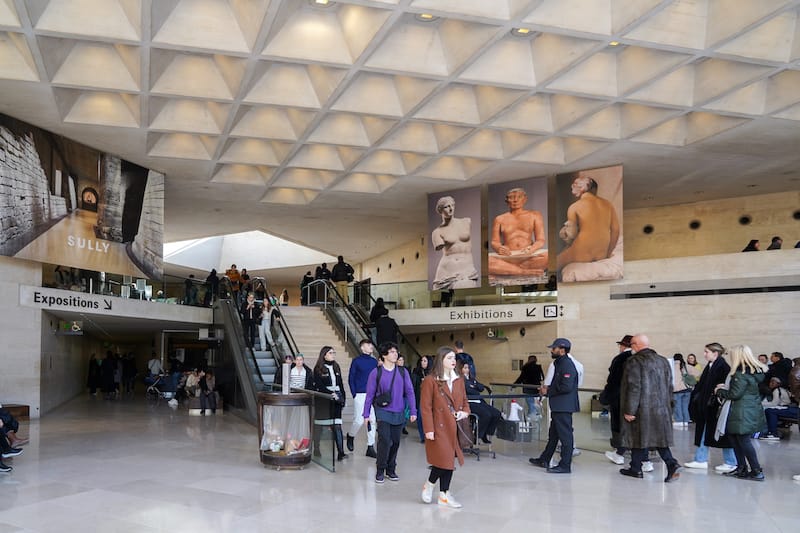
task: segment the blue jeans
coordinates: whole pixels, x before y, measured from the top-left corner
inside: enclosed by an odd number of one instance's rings
[[[707,462],[709,455],[709,448],[704,443],[705,433],[702,434],[700,446],[697,448],[694,459],[697,462]],[[723,448],[722,450],[724,463],[731,466],[737,466],[737,460],[733,448]]]
[[[687,390],[673,393],[674,406],[673,413],[674,422],[682,422],[689,423],[689,413],[688,409],[691,390]]]
[[[528,416],[531,417],[536,416],[541,417],[541,412],[536,402],[539,397],[537,396],[526,396],[525,398],[528,408]]]
[[[787,408],[781,409],[769,408],[765,409],[765,414],[767,422],[767,428],[769,433],[777,436],[778,420],[779,416],[782,416],[796,418],[800,417],[800,409],[796,406],[788,406]]]

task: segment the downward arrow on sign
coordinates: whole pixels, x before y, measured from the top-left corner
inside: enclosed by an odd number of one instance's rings
[[[112,310],[112,301],[104,299],[105,309],[106,310]]]

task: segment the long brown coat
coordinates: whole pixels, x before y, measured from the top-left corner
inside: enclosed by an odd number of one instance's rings
[[[671,421],[672,411],[670,404],[673,386],[671,363],[651,349],[645,348],[628,358],[625,364],[621,386],[621,399],[620,404],[621,414],[635,414],[636,418],[632,423],[623,420],[621,430],[623,446],[630,448],[652,448],[669,447],[672,443],[673,430]]]
[[[462,451],[458,443],[456,422],[451,410],[451,405],[457,411],[470,412],[468,401],[463,380],[460,376],[453,381],[452,394],[446,382],[438,380],[435,376],[429,375],[422,382],[420,398],[420,412],[422,416],[423,429],[425,433],[434,432],[434,440],[425,439],[426,456],[428,463],[439,468],[450,470],[454,469],[454,458],[458,458],[459,464],[463,465],[464,459]]]

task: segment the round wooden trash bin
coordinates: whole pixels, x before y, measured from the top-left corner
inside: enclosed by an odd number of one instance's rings
[[[312,397],[308,394],[295,392],[286,394],[263,392],[258,394],[260,460],[265,465],[277,468],[302,467],[311,462],[311,439],[312,431],[311,408]]]

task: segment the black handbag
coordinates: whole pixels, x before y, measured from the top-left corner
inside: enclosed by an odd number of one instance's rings
[[[392,396],[391,392],[393,388],[393,384],[396,376],[400,371],[400,367],[396,367],[397,371],[393,373],[390,385],[389,390],[382,393],[374,397],[373,404],[375,407],[384,408],[390,404],[392,400]],[[382,366],[378,366],[376,374],[376,391],[380,386],[380,379],[382,370]]]

